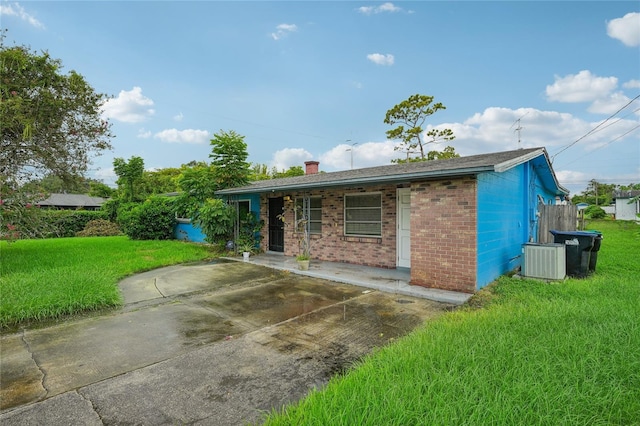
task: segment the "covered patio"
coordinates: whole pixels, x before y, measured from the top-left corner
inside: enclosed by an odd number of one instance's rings
[[[268,252],[251,256],[249,262],[276,269],[309,276],[353,285],[394,294],[424,298],[435,301],[460,305],[466,302],[473,295],[466,293],[423,287],[409,284],[410,280],[410,269],[384,269],[344,263],[324,261],[313,259],[310,264],[309,270],[303,271],[298,269],[296,258],[278,253]],[[230,257],[225,259],[243,262],[242,258]]]

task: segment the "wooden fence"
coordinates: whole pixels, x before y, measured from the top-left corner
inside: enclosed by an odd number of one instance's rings
[[[576,231],[577,221],[577,205],[552,205],[538,204],[539,219],[538,224],[538,243],[552,243],[554,239],[549,230]]]

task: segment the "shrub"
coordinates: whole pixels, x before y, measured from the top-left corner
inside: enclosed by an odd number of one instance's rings
[[[193,223],[201,228],[206,237],[206,241],[212,244],[219,243],[223,244],[230,238],[233,231],[233,227],[235,211],[233,207],[225,203],[220,199],[208,199],[198,210],[193,219]]]
[[[92,220],[103,219],[107,216],[101,211],[71,210],[42,210],[43,219],[50,227],[49,233],[45,236],[49,238],[58,237],[72,237],[84,229],[88,222]]]
[[[136,240],[164,240],[173,238],[173,230],[175,222],[172,200],[165,197],[157,196],[152,196],[143,203],[138,205],[127,211],[125,209],[119,210],[118,217],[118,221],[124,232],[130,238]]]
[[[598,206],[592,205],[588,207],[585,210],[584,214],[592,219],[602,219],[606,217],[607,216],[605,211],[600,207]]]
[[[96,220],[89,221],[83,230],[76,233],[76,236],[81,237],[106,236],[117,236],[123,234],[117,224],[104,219],[98,219]]]

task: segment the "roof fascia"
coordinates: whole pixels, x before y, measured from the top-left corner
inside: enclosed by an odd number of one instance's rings
[[[379,183],[389,183],[406,182],[418,179],[427,179],[445,177],[476,175],[483,172],[494,171],[492,166],[470,168],[438,171],[422,172],[371,177],[365,178],[353,178],[330,182],[315,182],[307,184],[276,185],[259,188],[253,188],[247,187],[235,189],[232,188],[216,191],[216,194],[223,195],[228,195],[271,192],[278,191],[301,190],[331,187],[340,187],[360,185],[364,184],[369,185]]]

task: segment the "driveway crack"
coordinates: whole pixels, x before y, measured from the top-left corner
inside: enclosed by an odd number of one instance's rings
[[[81,390],[76,390],[76,393],[83,399],[91,404],[92,409],[95,413],[103,425],[105,424],[104,420],[98,411],[96,406],[91,399],[86,396],[79,391]]]
[[[163,294],[161,290],[158,288],[157,283],[157,278],[154,278],[154,286],[158,292],[163,298],[166,298],[167,296]]]
[[[30,345],[26,337],[26,331],[24,328],[22,331],[21,339],[25,347],[30,355],[33,362],[38,369],[42,375],[41,384],[42,389],[45,391],[45,400],[49,393],[49,391],[46,386],[45,383],[47,377],[47,373],[45,369],[39,364],[36,358],[35,354],[32,350]]]

